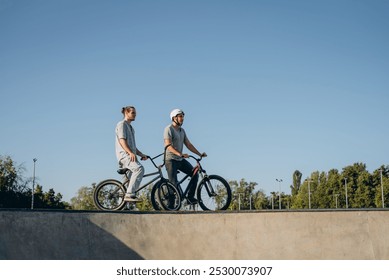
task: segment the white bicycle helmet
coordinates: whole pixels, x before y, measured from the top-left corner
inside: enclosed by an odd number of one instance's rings
[[[173,116],[174,117],[180,114],[185,115],[185,113],[180,109],[175,109],[171,111],[170,115],[170,119],[173,120]]]

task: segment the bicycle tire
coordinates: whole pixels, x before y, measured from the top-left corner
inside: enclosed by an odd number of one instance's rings
[[[122,183],[118,181],[113,179],[109,179],[101,182],[97,185],[93,193],[94,203],[97,208],[104,211],[116,211],[122,209],[125,204],[124,197],[126,193],[126,190]]]
[[[197,190],[197,199],[198,197],[200,207],[204,210],[213,211],[222,210],[226,210],[229,206],[232,199],[232,195],[231,188],[226,180],[220,176],[216,175],[210,175],[204,178],[200,183]],[[206,184],[211,184],[213,191],[214,189],[214,194],[209,194]]]
[[[153,208],[157,211],[165,210],[170,211],[178,211],[181,207],[181,197],[180,193],[176,187],[167,180],[162,180],[153,186],[150,199],[152,203]]]

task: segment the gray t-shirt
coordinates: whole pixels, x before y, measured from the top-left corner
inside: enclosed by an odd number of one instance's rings
[[[181,153],[182,153],[183,149],[184,142],[186,141],[187,137],[184,129],[183,128],[179,128],[178,130],[175,129],[171,123],[170,125],[169,125],[165,128],[164,133],[164,139],[168,139],[171,141],[172,145],[175,149]],[[182,157],[178,156],[167,150],[166,159],[168,160],[173,159],[178,161],[182,160]]]
[[[115,147],[117,160],[119,161],[127,155],[127,154],[120,144],[118,139],[126,139],[126,141],[131,151],[136,154],[137,148],[136,150],[135,136],[135,132],[131,125],[127,122],[124,119],[117,124],[116,129],[116,136]]]

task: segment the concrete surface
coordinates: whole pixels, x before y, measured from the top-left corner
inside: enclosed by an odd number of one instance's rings
[[[0,213],[0,259],[175,259],[252,259],[285,260],[314,259],[321,260],[330,259],[335,260],[348,259],[352,260],[389,259],[389,211],[379,210],[321,211],[269,211],[206,213],[202,212],[188,213],[158,213],[154,212],[144,213],[119,212],[113,213],[97,212],[8,210],[2,209]]]

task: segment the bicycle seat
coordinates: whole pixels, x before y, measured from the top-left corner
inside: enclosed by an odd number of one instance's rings
[[[126,172],[130,169],[126,168],[120,168],[117,170],[117,174],[118,173],[122,175],[126,174]]]

